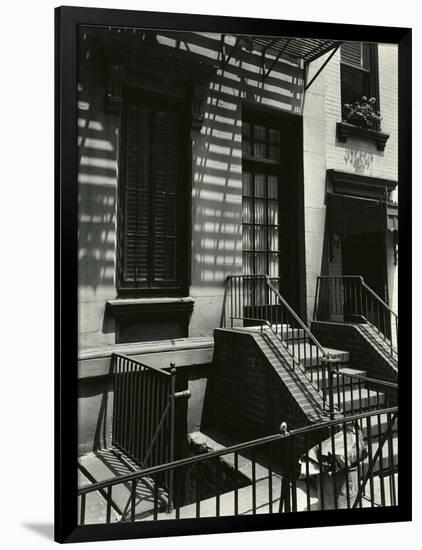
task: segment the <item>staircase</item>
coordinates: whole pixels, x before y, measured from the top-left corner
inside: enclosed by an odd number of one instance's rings
[[[224,385],[239,395],[249,357],[264,357],[275,382],[284,388],[283,400],[290,393],[292,414],[289,420],[270,407],[276,427],[265,422],[267,436],[239,443],[239,432],[230,432],[228,418],[223,431],[190,434],[207,451],[202,455],[183,459],[173,466],[162,463],[139,469],[139,460],[130,458],[122,450],[125,445],[81,457],[79,474],[80,486],[79,513],[80,523],[110,523],[114,522],[226,516],[311,510],[332,509],[339,506],[337,490],[344,490],[344,482],[337,487],[336,469],[325,471],[321,466],[316,482],[308,472],[304,478],[295,476],[299,448],[306,455],[311,447],[353,428],[355,434],[362,433],[365,449],[364,455],[357,464],[340,467],[337,476],[353,476],[352,484],[345,478],[347,487],[356,485],[359,489],[355,497],[339,507],[372,507],[395,505],[397,501],[398,459],[397,384],[377,378],[362,364],[350,361],[350,352],[338,346],[323,346],[287,303],[267,276],[230,276],[226,301],[230,306],[225,316],[224,328],[215,330],[215,359],[221,334],[230,334],[236,341],[235,354],[229,368],[223,369],[233,378]],[[214,472],[215,493],[201,499],[199,488],[193,502],[178,501],[178,493],[164,487],[160,479],[168,480],[183,471],[177,482],[194,481],[197,487],[210,480],[201,479],[201,468],[207,463],[206,472]],[[378,328],[368,322],[352,324],[394,370],[397,360],[395,350]],[[259,386],[259,375],[253,358],[251,393],[255,400],[248,405],[262,416],[262,405],[273,388],[267,383]],[[168,372],[151,373],[146,366],[123,357],[123,376],[139,374],[159,377],[168,385],[171,380]],[[239,476],[239,484],[229,488],[222,471]],[[276,433],[281,422],[286,420],[288,432]],[[133,435],[129,443],[138,437],[137,427],[132,421]],[[229,399],[232,411],[239,413],[234,401]],[[233,369],[236,361],[243,369],[239,373]],[[164,400],[162,419],[169,409]],[[124,420],[113,423],[125,430]],[[345,443],[344,450],[347,456],[351,443]],[[255,302],[256,295],[264,299],[260,305]],[[172,400],[176,398],[173,378]],[[152,438],[149,448],[153,448],[156,438]],[[246,361],[242,362],[241,353],[246,353]],[[168,498],[169,493],[175,495],[174,500]],[[168,395],[167,385],[163,394]]]

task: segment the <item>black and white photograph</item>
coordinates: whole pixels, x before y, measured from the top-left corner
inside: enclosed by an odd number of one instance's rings
[[[78,529],[101,525],[109,532],[131,523],[164,530],[187,520],[230,521],[240,529],[257,518],[272,518],[274,529],[315,519],[328,526],[332,512],[338,524],[357,513],[353,522],[384,521],[409,502],[401,501],[406,475],[399,466],[399,409],[409,419],[399,400],[399,332],[399,205],[410,196],[410,181],[399,181],[399,44],[393,37],[382,42],[369,26],[361,36],[349,28],[285,27],[285,33],[264,32],[250,24],[215,24],[213,32],[193,19],[184,26],[123,24],[109,16],[109,24],[77,24],[74,116],[77,162],[73,192],[77,200],[77,377],[75,394],[77,415],[76,512]]]

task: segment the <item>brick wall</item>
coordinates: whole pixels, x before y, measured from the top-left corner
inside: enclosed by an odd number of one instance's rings
[[[384,132],[388,133],[390,137],[383,152],[377,151],[375,143],[366,140],[349,138],[346,143],[339,143],[336,138],[336,123],[341,120],[340,52],[336,53],[324,70],[325,75],[325,122],[326,144],[326,163],[327,169],[333,169],[376,177],[397,180],[397,137],[398,133],[397,110],[397,54],[398,50],[396,45],[378,44],[380,105],[382,120],[381,126]]]
[[[335,349],[340,349],[349,352],[350,356],[349,366],[353,368],[365,370],[367,376],[393,382],[397,382],[397,368],[392,360],[388,360],[368,339],[359,328],[358,325],[338,323],[330,323],[314,321],[311,326],[311,330],[322,345]]]
[[[286,421],[289,429],[304,426],[321,419],[321,409],[315,395],[310,396],[309,382],[297,373],[291,373],[290,369],[278,361],[278,365],[273,365],[264,352],[264,344],[258,340],[260,336],[236,331],[217,329],[214,334],[215,344],[213,367],[214,389],[212,425],[221,430],[239,434],[239,440],[250,439],[279,432],[280,423]],[[305,392],[304,386],[309,387]]]

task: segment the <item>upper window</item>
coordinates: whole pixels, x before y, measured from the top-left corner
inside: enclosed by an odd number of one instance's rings
[[[371,44],[360,42],[344,42],[341,46],[341,93],[342,115],[345,120],[347,112],[344,108],[344,104],[351,104],[365,96],[368,98],[375,97],[378,111],[379,109],[378,76],[378,69],[377,48],[375,44]]]
[[[186,221],[188,217],[183,211],[187,204],[186,189],[182,186],[183,162],[183,148],[186,142],[183,137],[180,111],[176,105],[146,98],[136,93],[127,93],[125,96],[121,150],[121,177],[120,190],[118,282],[119,290],[158,291],[163,290],[183,293],[186,286]]]

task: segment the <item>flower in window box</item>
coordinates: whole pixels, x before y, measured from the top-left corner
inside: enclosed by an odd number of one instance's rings
[[[358,127],[376,131],[381,131],[381,117],[379,111],[375,111],[376,98],[372,97],[368,100],[367,96],[363,96],[360,101],[356,101],[352,104],[344,104],[345,111],[347,112],[346,121],[349,123]]]

